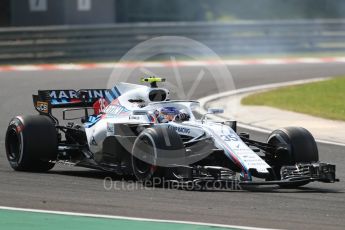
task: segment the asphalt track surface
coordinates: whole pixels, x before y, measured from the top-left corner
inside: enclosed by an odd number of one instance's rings
[[[30,95],[38,89],[61,88],[104,88],[112,69],[95,69],[93,70],[10,72],[0,72],[0,176],[0,205],[16,207],[93,213],[150,218],[168,219],[261,227],[297,229],[342,229],[345,225],[345,168],[345,147],[323,144],[318,144],[320,155],[320,160],[337,164],[337,175],[342,181],[335,184],[312,183],[298,190],[283,190],[276,187],[254,189],[250,191],[188,191],[158,188],[133,188],[131,183],[121,181],[121,178],[114,177],[118,189],[106,190],[103,185],[103,179],[110,174],[91,170],[58,165],[48,173],[29,173],[15,172],[10,168],[5,155],[4,136],[8,122],[13,115],[34,113]],[[257,85],[318,77],[331,76],[345,74],[345,64],[326,63],[328,64],[297,64],[279,65],[229,66],[237,88],[247,87]],[[212,84],[204,83],[192,97],[200,98],[216,91]],[[199,71],[201,67],[181,67],[181,76],[195,76]],[[169,76],[174,73],[168,68],[151,68],[154,72],[163,76]],[[262,140],[266,140],[266,135],[252,132],[252,137]],[[189,86],[193,81],[190,77],[184,77],[184,85]]]

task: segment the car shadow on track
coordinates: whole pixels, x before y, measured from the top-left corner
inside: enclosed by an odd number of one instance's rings
[[[271,187],[273,186],[269,187],[263,187],[249,188],[245,188],[241,191],[246,192],[265,193],[318,193],[322,194],[333,193],[345,193],[342,189],[330,189],[326,188],[306,187],[302,187],[289,189],[283,188],[281,188],[278,186]],[[215,192],[228,192],[228,190],[212,190]]]
[[[54,171],[54,170],[47,172],[47,174],[52,174],[69,176],[80,177],[94,179],[101,179],[110,178],[113,180],[131,180],[135,179],[131,176],[123,176],[113,173],[104,171],[89,169],[85,170],[58,170]]]

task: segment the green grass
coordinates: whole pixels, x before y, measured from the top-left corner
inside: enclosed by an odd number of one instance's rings
[[[270,106],[286,110],[303,113],[325,118],[337,120],[345,120],[345,76],[343,77],[339,77],[324,81],[300,85],[280,88],[275,90],[251,95],[242,99],[242,104],[247,105],[259,105]]]
[[[150,230],[162,230],[160,229],[169,230],[230,230],[241,229],[240,227],[236,228],[217,227],[204,225],[197,225],[177,223],[158,222],[134,220],[118,219],[102,218],[82,216],[65,215],[35,212],[22,211],[0,210],[0,229],[23,230],[47,230],[45,229],[54,230],[66,229],[79,230],[107,230],[124,229],[129,230],[133,229]]]

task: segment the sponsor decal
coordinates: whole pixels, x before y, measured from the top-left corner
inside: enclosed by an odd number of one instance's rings
[[[130,121],[131,119],[134,120],[140,120],[140,116],[133,116],[133,115],[129,117]]]
[[[44,113],[48,113],[49,111],[48,103],[46,102],[37,101],[36,105],[36,109],[40,112]]]
[[[132,112],[134,113],[132,114],[136,115],[140,115],[144,116],[148,114],[148,111],[144,110],[140,111],[141,110],[136,110]]]
[[[222,140],[227,142],[234,141],[238,141],[238,137],[236,135],[232,134],[227,134],[229,135],[221,135],[219,136],[223,139]]]
[[[100,114],[100,113],[104,112],[105,108],[108,106],[108,102],[103,98],[101,98],[93,104],[94,113],[96,114]]]
[[[53,99],[79,99],[79,96],[77,91],[73,90],[51,90],[50,93],[50,97]],[[105,98],[105,92],[108,90],[102,89],[88,89],[90,90],[86,90],[88,94],[88,97],[92,99],[101,98]]]
[[[182,127],[178,127],[169,125],[169,127],[173,128],[176,132],[186,134],[190,134],[190,129],[188,128]]]

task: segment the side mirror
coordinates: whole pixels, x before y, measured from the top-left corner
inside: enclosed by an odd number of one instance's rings
[[[207,114],[219,114],[224,113],[224,109],[213,108],[209,108],[207,112]]]
[[[210,114],[219,114],[224,113],[224,109],[209,108],[207,112],[207,113],[202,116],[201,120],[202,124],[206,118],[207,115]]]

